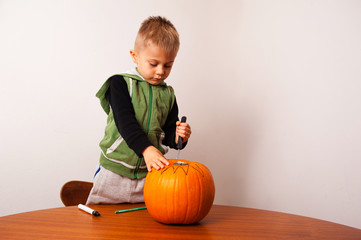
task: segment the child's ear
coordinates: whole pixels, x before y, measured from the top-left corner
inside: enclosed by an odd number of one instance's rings
[[[130,54],[134,63],[137,64],[137,54],[135,50],[133,48],[131,51],[130,49]]]

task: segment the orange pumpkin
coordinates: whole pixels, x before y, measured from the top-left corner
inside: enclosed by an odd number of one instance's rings
[[[212,175],[207,167],[200,163],[184,160],[169,159],[169,165],[160,170],[153,170],[147,174],[144,189],[144,198],[147,209],[149,213],[156,221],[167,224],[191,224],[200,221],[207,215],[213,204],[215,193],[215,187]]]

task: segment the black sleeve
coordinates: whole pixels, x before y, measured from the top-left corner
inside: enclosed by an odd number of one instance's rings
[[[135,115],[134,109],[132,104],[127,84],[124,79],[121,75],[116,75],[110,78],[110,85],[107,93],[109,98],[110,105],[112,109],[114,117],[115,123],[119,132],[126,142],[131,149],[140,157],[142,152],[148,146],[152,145],[147,136],[136,120]]]
[[[179,120],[178,115],[178,107],[176,99],[175,100],[173,106],[168,116],[165,124],[163,128],[163,130],[165,133],[165,138],[164,138],[162,143],[165,145],[170,147],[171,148],[177,149],[177,144],[175,143],[176,121],[178,121]],[[187,142],[186,142],[182,144],[182,149],[186,146]]]

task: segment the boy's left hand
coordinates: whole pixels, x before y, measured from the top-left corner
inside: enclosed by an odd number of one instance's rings
[[[182,141],[183,143],[187,141],[190,137],[191,133],[192,133],[190,125],[187,122],[183,123],[179,122],[181,121],[177,121],[176,124],[177,125],[176,130],[176,137],[175,141],[177,145],[178,143],[178,138],[179,136],[182,137],[183,141]]]

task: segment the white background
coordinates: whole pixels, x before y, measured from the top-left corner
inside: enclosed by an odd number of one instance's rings
[[[361,228],[361,125],[361,26],[361,1],[341,0],[274,0],[203,1],[187,0],[92,1],[82,0],[56,1],[42,0],[0,0],[0,215],[62,206],[59,195],[60,188],[67,181],[77,179],[91,181],[100,155],[99,145],[107,118],[94,94],[108,77],[133,67],[129,54],[140,24],[148,15],[164,15],[174,23],[181,35],[181,47],[172,72],[167,82],[175,88],[181,115],[186,115],[193,131],[189,144],[181,154],[181,158],[202,162],[211,169],[216,185],[215,203],[272,210],[314,217]],[[177,156],[173,149],[168,158]]]

